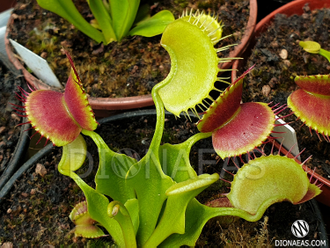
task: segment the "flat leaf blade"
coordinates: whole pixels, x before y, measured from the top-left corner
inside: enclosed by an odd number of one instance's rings
[[[140,225],[137,235],[137,240],[138,246],[142,246],[149,238],[154,230],[156,225],[158,221],[159,215],[162,209],[163,204],[167,197],[165,192],[168,188],[174,184],[173,180],[169,177],[164,175],[162,171],[159,170],[160,166],[158,161],[154,154],[150,154],[152,155],[143,158],[131,168],[131,171],[134,170],[138,172],[132,177],[127,178],[127,184],[134,189],[134,191],[139,202],[139,207],[144,211],[140,211],[139,215]]]
[[[160,146],[159,150],[159,154],[162,167],[164,172],[177,182],[181,182],[189,179],[198,177],[195,170],[191,167],[189,157],[189,153],[185,152],[190,149],[189,144],[184,142],[184,143],[174,145],[166,143],[166,144]]]
[[[96,187],[96,191],[111,197],[112,199],[120,202],[124,204],[127,200],[135,198],[135,194],[133,188],[127,185],[126,178],[127,172],[136,162],[136,160],[123,154],[119,154],[111,151],[107,145],[99,135],[95,133],[84,130],[83,133],[86,135],[90,136],[98,147],[99,159],[99,167],[95,179]]]
[[[152,37],[159,34],[163,33],[166,27],[169,23],[173,22],[175,18],[171,12],[167,10],[163,10],[151,17],[138,23],[129,33],[129,35],[133,36],[134,35],[138,35],[146,37]]]
[[[118,40],[119,41],[128,34],[133,24],[139,7],[140,1],[138,0],[111,0],[110,2],[110,6],[111,16],[113,23],[113,28]]]
[[[88,213],[92,219],[96,221],[102,225],[110,234],[116,243],[120,246],[124,245],[125,241],[124,240],[122,231],[118,222],[108,216],[107,211],[109,202],[108,198],[98,192],[83,181],[72,169],[76,169],[80,166],[72,165],[71,164],[76,162],[80,164],[83,160],[82,159],[84,156],[80,153],[72,151],[72,149],[76,149],[77,146],[70,144],[64,147],[60,163],[59,162],[58,168],[59,172],[67,176],[71,177],[80,188],[83,192],[86,198],[87,204]]]
[[[37,0],[38,4],[43,8],[53,12],[62,17],[71,23],[78,29],[85,34],[93,39],[98,42],[100,42],[104,41],[104,38],[101,32],[100,32],[92,26],[84,19],[75,6],[72,1],[73,0]]]
[[[117,38],[112,26],[112,21],[110,16],[107,10],[102,1],[96,0],[89,0],[89,5],[92,12],[97,21],[98,24],[101,29],[105,39],[105,44],[109,44],[113,41],[117,41]]]
[[[190,201],[207,187],[215,182],[219,179],[219,175],[215,173],[211,175],[203,174],[193,179],[190,179],[172,186],[165,192],[168,196],[164,213],[150,239],[147,241],[146,246],[153,247],[157,246],[165,239],[174,233],[185,234],[186,209]]]

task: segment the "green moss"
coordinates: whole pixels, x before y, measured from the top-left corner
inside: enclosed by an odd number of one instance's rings
[[[159,44],[160,40],[160,36],[149,38],[145,38],[138,36],[125,38],[119,43],[115,42],[102,48],[96,52],[94,45],[97,45],[89,39],[84,38],[80,31],[75,29],[66,21],[50,13],[43,15],[43,11],[34,5],[35,1],[29,1],[25,0],[21,3],[26,4],[25,8],[29,10],[33,9],[34,15],[41,17],[37,21],[41,23],[37,31],[32,30],[34,25],[27,24],[24,29],[28,32],[19,42],[26,45],[29,49],[40,55],[43,52],[47,52],[46,57],[47,61],[49,62],[60,82],[65,83],[69,72],[66,65],[59,60],[66,57],[60,52],[63,47],[71,54],[79,72],[79,67],[87,67],[81,64],[81,59],[96,58],[84,63],[89,64],[95,63],[99,65],[103,63],[106,68],[103,75],[96,75],[80,74],[81,80],[85,88],[96,83],[89,78],[98,78],[98,81],[104,81],[103,85],[97,88],[94,93],[94,88],[89,89],[89,94],[93,96],[104,97],[122,97],[150,93],[150,88],[146,84],[149,80],[156,84],[166,78],[170,70],[170,60],[168,54]],[[177,18],[185,8],[190,7],[188,0],[172,0],[170,1],[161,1],[154,11],[158,11],[165,8],[170,10]],[[131,65],[137,65],[140,69],[132,76],[142,79],[141,85],[127,87],[126,79],[131,75],[128,69]],[[216,0],[199,1],[205,4],[200,6],[207,12],[210,6],[216,11],[220,11]],[[231,12],[240,11],[234,8],[232,3],[228,3],[228,8],[230,7]],[[231,39],[226,39],[222,44],[229,44],[233,43]],[[196,8],[198,1],[193,1]],[[115,86],[108,86],[113,83],[117,84]],[[82,0],[81,4],[88,4]],[[240,28],[244,28],[244,22]],[[117,83],[122,81],[123,85]],[[246,14],[243,19],[246,21]],[[125,67],[119,64],[124,63]],[[56,27],[52,24],[56,22]],[[232,25],[225,25],[229,27]],[[120,66],[114,69],[118,65]]]

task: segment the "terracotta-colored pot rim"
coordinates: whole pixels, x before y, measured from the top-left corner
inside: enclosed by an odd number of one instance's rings
[[[260,21],[257,25],[255,31],[254,36],[251,41],[251,46],[254,46],[256,39],[260,34],[266,30],[268,26],[274,19],[276,14],[280,13],[285,14],[289,16],[296,14],[300,15],[303,14],[303,6],[308,3],[311,10],[324,8],[330,8],[330,0],[296,0],[286,4],[272,12]],[[322,189],[323,193],[316,198],[318,201],[330,207],[330,180],[327,179],[318,174],[311,169],[304,165],[303,164],[303,168],[313,180],[313,182],[317,181],[318,183],[323,184]],[[231,74],[232,82],[237,78],[237,72],[240,67],[241,59],[234,62],[232,69],[233,69]],[[288,153],[282,146],[282,153],[287,154],[288,157],[295,158],[291,153]],[[279,144],[275,143],[276,144],[279,149]],[[294,158],[299,162],[301,161]]]
[[[254,34],[255,29],[257,20],[257,15],[258,9],[257,4],[257,0],[250,0],[249,14],[249,18],[242,37],[240,44],[239,44],[229,53],[228,57],[232,58],[236,58],[238,57],[245,51],[249,44]],[[230,61],[222,64],[219,64],[219,68],[224,69],[228,69],[233,65],[234,61]]]
[[[100,110],[123,110],[135,108],[140,108],[150,106],[154,104],[150,93],[148,95],[128,97],[118,98],[110,98],[90,97],[88,98],[89,102],[93,109]],[[12,47],[8,38],[7,39],[9,32],[9,28],[7,28],[5,36],[5,48],[9,59],[18,70],[21,70],[27,82],[35,88],[38,89],[48,89],[59,90],[56,88],[48,85],[35,77],[29,72],[26,69],[13,52]],[[7,27],[9,27],[9,25],[13,20],[10,16],[10,18]]]
[[[256,38],[257,37],[264,31],[266,30],[268,26],[274,19],[276,14],[286,14],[287,16],[291,16],[295,14],[299,15],[303,14],[303,8],[306,3],[308,3],[311,10],[325,8],[330,8],[330,1],[328,0],[295,0],[293,1],[288,3],[275,10],[258,22],[255,29],[254,33],[254,37],[252,37],[251,42],[254,43]],[[240,60],[235,60],[232,68],[233,70],[231,74],[232,81],[236,79],[237,77],[237,70],[239,66]]]
[[[150,106],[154,105],[153,100],[150,93],[148,95],[128,97],[118,98],[109,98],[93,97],[89,97],[89,102],[93,109],[94,110],[125,110],[130,109],[141,108]],[[8,22],[7,28],[5,36],[5,46],[7,54],[9,59],[14,65],[18,70],[21,70],[25,78],[29,84],[38,89],[56,89],[49,86],[29,73],[18,59],[16,55],[13,53],[13,49],[7,37],[10,31],[10,25],[13,21],[12,16]],[[250,0],[250,5],[249,18],[240,44],[236,46],[234,50],[230,53],[228,57],[239,57],[247,47],[253,35],[256,24],[257,16],[257,0]],[[223,69],[229,69],[232,65],[233,62],[227,62],[219,65]]]
[[[329,8],[330,6],[330,1],[328,0],[295,0],[291,2],[286,4],[272,12],[261,20],[258,23],[255,30],[255,36],[257,36],[266,29],[268,24],[274,19],[276,14],[280,13],[285,14],[288,16],[294,15],[295,14],[299,15],[303,14],[303,8],[306,3],[308,3],[311,10],[325,8]]]

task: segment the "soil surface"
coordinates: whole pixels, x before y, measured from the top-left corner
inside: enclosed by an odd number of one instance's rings
[[[197,242],[196,247],[228,247],[232,248],[237,247],[247,247],[251,248],[258,247],[275,247],[275,242],[279,242],[285,240],[298,240],[291,232],[291,225],[297,220],[305,220],[309,225],[310,230],[307,236],[302,239],[306,240],[310,243],[314,240],[320,240],[320,235],[319,231],[320,221],[319,217],[315,214],[313,205],[309,202],[298,205],[293,205],[288,202],[281,202],[273,205],[268,209],[260,220],[256,222],[248,222],[242,219],[230,217],[218,218],[211,219],[205,226]],[[293,246],[296,247],[304,247],[302,246]]]
[[[98,247],[108,244],[112,244],[111,237],[106,237],[93,240],[74,237],[73,232],[74,225],[68,217],[74,205],[84,200],[83,194],[71,179],[60,174],[57,169],[61,154],[61,148],[54,148],[51,154],[37,162],[17,181],[11,193],[0,203],[0,245],[6,242],[12,242],[15,246],[24,245],[41,247],[45,245],[66,246],[72,245],[81,247],[87,244],[91,247]],[[318,239],[318,219],[312,213],[310,203],[295,206],[289,203],[280,203],[272,206],[267,210],[265,217],[254,224],[237,218],[217,218],[210,221],[205,227],[200,238],[197,243],[197,247],[241,247],[274,246],[274,239],[295,239],[290,230],[292,223],[299,218],[307,221],[310,227],[309,236],[304,239]],[[155,116],[137,117],[129,121],[117,121],[113,123],[101,124],[97,131],[106,142],[110,148],[118,152],[125,153],[138,159],[143,157],[149,146],[155,126]],[[190,160],[196,170],[205,173],[221,173],[223,161],[219,160],[212,147],[211,138],[196,142],[190,154]],[[177,143],[185,140],[198,131],[196,125],[184,118],[176,119],[171,114],[166,120],[163,142]],[[88,159],[83,167],[76,172],[90,185],[94,188],[93,176],[97,170],[98,158],[96,145],[86,136],[88,148]],[[229,184],[220,180],[198,196],[198,200],[204,203],[211,199],[215,196],[229,191]]]
[[[313,40],[321,44],[322,49],[330,50],[329,38],[330,22],[330,9],[314,10],[312,12],[307,4],[304,8],[304,14],[300,16],[295,15],[288,17],[282,14],[278,14],[273,22],[266,31],[256,38],[257,42],[252,50],[251,54],[247,59],[246,65],[242,72],[251,66],[255,64],[255,69],[245,78],[245,90],[243,94],[243,102],[254,101],[269,102],[286,104],[289,95],[299,87],[294,82],[295,75],[306,75],[329,74],[330,70],[330,64],[324,57],[306,52],[298,45],[299,41]],[[323,175],[328,179],[330,174],[330,144],[323,139],[320,141],[315,131],[310,132],[308,127],[304,125],[300,120],[296,120],[296,116],[293,115],[284,119],[296,130],[300,150],[307,148],[301,155],[302,162],[312,154],[312,159],[306,164],[313,169],[316,168],[316,172]],[[290,113],[290,110],[286,110],[280,115],[284,116]]]
[[[105,46],[96,43],[76,29],[67,21],[48,11],[42,9],[36,4],[36,0],[21,0],[16,6],[13,14],[14,20],[11,29],[10,37],[47,60],[51,67],[62,84],[66,83],[70,69],[70,65],[63,51],[63,47],[70,53],[86,90],[89,95],[95,97],[121,97],[143,95],[150,93],[153,86],[157,83],[165,79],[170,70],[170,57],[160,44],[160,35],[150,38],[137,36],[124,38],[121,42],[114,42]],[[214,0],[206,1],[167,0],[155,3],[150,1],[152,15],[163,9],[171,10],[176,18],[181,15],[183,10],[187,8],[199,9],[219,15],[224,25],[223,36],[235,34],[231,37],[223,40],[215,47],[220,47],[232,44],[239,43],[249,16],[249,1],[243,0],[218,1]],[[87,21],[94,19],[85,0],[75,0],[76,5]],[[227,56],[230,50],[219,53],[219,57]]]
[[[21,94],[19,90],[18,91],[18,86],[22,86],[23,78],[16,76],[9,70],[6,67],[0,60],[0,175],[7,166],[13,153],[18,140],[20,135],[21,128],[16,125],[21,124],[21,118],[16,115],[12,105],[9,103],[15,104],[21,106],[21,102],[15,98],[15,93]]]

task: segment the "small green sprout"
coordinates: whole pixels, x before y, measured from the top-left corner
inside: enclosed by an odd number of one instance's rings
[[[324,49],[322,49],[320,44],[314,41],[300,41],[299,44],[305,51],[309,53],[322,55],[324,57],[330,62],[330,52]]]
[[[173,15],[169,10],[164,10],[151,17],[146,14],[146,8],[143,6],[140,7],[140,0],[86,0],[89,5],[91,11],[95,18],[91,24],[86,21],[79,12],[71,0],[37,0],[38,4],[45,9],[53,12],[62,17],[71,23],[82,32],[97,42],[101,43],[108,44],[114,41],[120,41],[125,37],[129,35],[139,35],[147,37],[151,37],[162,33],[167,25],[175,19]]]

